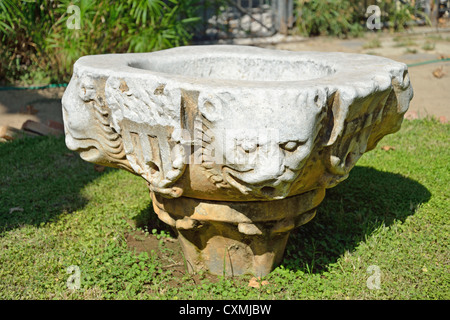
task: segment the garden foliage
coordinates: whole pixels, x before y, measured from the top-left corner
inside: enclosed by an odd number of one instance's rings
[[[369,6],[374,5],[379,6],[381,13],[381,22],[384,27],[393,30],[402,30],[414,17],[416,10],[409,1],[383,0],[368,0],[364,1],[350,0],[297,0],[296,4],[297,12],[297,27],[300,33],[309,36],[326,35],[344,37],[361,35],[366,30],[366,21],[374,12],[367,10]]]
[[[34,1],[0,0],[0,35],[2,46],[0,53],[0,78],[10,83],[20,79],[22,83],[28,80],[42,82],[67,82],[70,78],[73,63],[81,56],[91,54],[154,51],[187,44],[192,36],[192,31],[199,19],[197,14],[199,0],[128,0],[124,1],[104,0],[66,0],[54,1],[40,0]],[[76,23],[80,23],[78,29]]]

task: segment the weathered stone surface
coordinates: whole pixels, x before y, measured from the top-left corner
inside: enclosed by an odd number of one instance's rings
[[[381,57],[343,53],[291,52],[236,46],[199,46],[177,48],[153,53],[86,56],[76,62],[73,76],[63,98],[63,111],[67,147],[80,153],[82,158],[91,162],[125,169],[144,178],[147,182],[159,217],[178,231],[181,244],[194,270],[203,269],[222,274],[224,255],[234,252],[226,274],[256,273],[264,275],[280,260],[289,231],[313,217],[312,212],[322,199],[326,188],[332,187],[347,177],[351,169],[364,152],[373,149],[382,137],[399,129],[412,97],[412,91],[406,65]]]
[[[316,208],[325,197],[325,189],[316,189],[303,194],[281,200],[265,201],[236,201],[232,202],[212,201],[182,197],[175,199],[170,199],[154,193],[152,199],[155,211],[160,219],[173,227],[177,232],[190,269],[195,270],[208,270],[214,273],[232,275],[247,273],[252,273],[259,276],[267,274],[281,259],[287,239],[291,230],[310,221],[315,216]]]

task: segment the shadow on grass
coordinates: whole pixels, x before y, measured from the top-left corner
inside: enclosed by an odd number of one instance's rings
[[[52,221],[65,212],[71,212],[84,207],[88,200],[79,192],[85,185],[97,178],[107,171],[101,172],[94,171],[94,165],[83,161],[78,154],[67,149],[63,136],[57,137],[48,136],[18,139],[12,142],[0,143],[0,235],[9,230],[26,225],[38,226],[47,222]]]
[[[353,251],[361,241],[365,241],[373,232],[383,226],[390,226],[396,221],[403,221],[409,216],[414,214],[417,207],[430,199],[431,193],[422,185],[416,181],[395,173],[382,172],[372,168],[356,166],[352,170],[348,179],[334,188],[328,189],[324,200],[317,210],[316,217],[307,224],[300,227],[291,233],[286,249],[285,255],[282,265],[287,269],[313,273],[319,273],[326,270],[328,265],[336,262],[341,255],[348,251]]]
[[[151,234],[153,229],[156,229],[158,232],[163,231],[166,233],[170,234],[171,237],[176,238],[177,236],[175,231],[167,224],[161,221],[157,216],[152,205],[151,201],[147,206],[138,213],[133,219],[135,224],[137,228],[147,229]]]

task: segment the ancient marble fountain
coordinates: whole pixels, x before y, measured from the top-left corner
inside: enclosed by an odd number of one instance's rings
[[[206,270],[214,274],[238,275],[248,273],[260,276],[268,274],[281,261],[289,234],[295,228],[311,220],[325,195],[325,190],[345,179],[362,154],[374,148],[383,136],[398,131],[413,94],[406,65],[382,57],[344,53],[292,52],[241,46],[188,46],[150,53],[112,54],[81,57],[75,64],[72,78],[62,100],[67,148],[79,152],[82,159],[102,165],[124,169],[143,178],[147,182],[154,209],[159,218],[175,229],[190,271]]]

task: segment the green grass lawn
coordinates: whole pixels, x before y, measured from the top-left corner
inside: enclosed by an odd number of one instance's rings
[[[83,161],[75,154],[66,149],[63,138],[45,137],[20,139],[0,146],[0,299],[281,299],[450,299],[449,244],[450,125],[444,125],[434,120],[405,121],[399,133],[385,137],[376,148],[362,157],[346,181],[329,190],[314,219],[291,234],[283,263],[264,279],[268,284],[257,288],[248,286],[251,276],[231,278],[204,274],[191,275],[171,267],[176,255],[175,243],[168,241],[169,231],[152,213],[150,199],[144,180],[127,172],[108,168],[102,172],[94,171],[94,165]],[[127,237],[135,233],[134,242],[155,240],[154,251],[131,247]],[[77,266],[80,278],[78,290],[69,280],[76,274],[67,270],[71,266]],[[380,149],[386,145],[395,148],[388,151]]]

